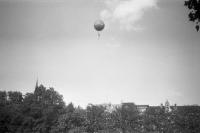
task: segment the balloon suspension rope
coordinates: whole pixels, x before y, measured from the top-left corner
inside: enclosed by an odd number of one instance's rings
[[[98,32],[98,40],[100,37],[100,32]]]

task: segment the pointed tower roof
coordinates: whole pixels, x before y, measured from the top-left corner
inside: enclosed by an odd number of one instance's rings
[[[35,89],[38,88],[38,79],[37,77]]]

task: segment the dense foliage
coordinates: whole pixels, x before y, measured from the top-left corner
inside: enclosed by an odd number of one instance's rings
[[[34,93],[28,93],[24,95],[20,92],[10,92],[0,91],[0,133],[85,133],[92,133],[96,132],[101,133],[113,132],[117,133],[127,133],[131,132],[138,133],[200,133],[200,106],[171,106],[171,110],[169,110],[164,106],[151,106],[147,108],[145,112],[141,112],[134,103],[124,103],[115,106],[110,104],[94,105],[90,104],[84,109],[80,107],[76,107],[71,103],[65,106],[62,96],[52,88],[47,89],[42,85],[36,87]]]
[[[199,31],[200,23],[200,0],[187,0],[185,1],[185,5],[189,10],[189,15],[188,13],[189,20],[196,23],[196,30]]]

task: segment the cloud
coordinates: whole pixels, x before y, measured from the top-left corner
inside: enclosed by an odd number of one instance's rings
[[[104,2],[106,6],[106,8],[101,11],[100,14],[101,18],[109,22],[109,23],[118,22],[120,25],[120,29],[127,30],[134,30],[139,31],[143,29],[140,25],[139,27],[137,23],[142,18],[144,14],[148,9],[152,9],[157,7],[157,1],[159,0],[105,0]]]

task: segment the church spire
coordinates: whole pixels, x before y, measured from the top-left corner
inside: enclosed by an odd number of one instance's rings
[[[38,79],[37,77],[35,89],[38,88]]]

